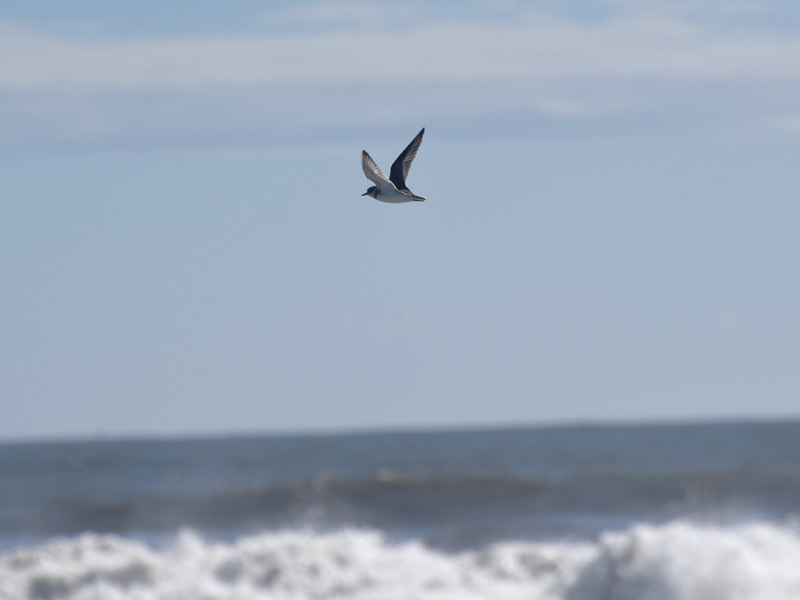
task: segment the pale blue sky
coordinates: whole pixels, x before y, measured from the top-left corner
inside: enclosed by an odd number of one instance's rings
[[[221,433],[547,423],[569,421],[800,417],[800,168],[800,7],[791,1],[630,1],[409,3],[399,15],[395,3],[344,2],[198,3],[0,2],[0,177],[3,183],[0,228],[0,437]],[[428,202],[394,206],[359,196],[369,184],[360,170],[359,153],[366,148],[385,170],[422,125],[428,129],[408,182]]]

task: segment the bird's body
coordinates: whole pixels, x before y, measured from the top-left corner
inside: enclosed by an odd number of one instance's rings
[[[366,177],[375,184],[369,187],[367,191],[363,194],[387,203],[399,203],[415,201],[425,201],[424,197],[418,196],[409,190],[406,184],[406,180],[411,164],[415,157],[421,143],[425,129],[423,128],[391,165],[390,177],[387,178],[375,162],[366,151],[362,151],[362,168]]]

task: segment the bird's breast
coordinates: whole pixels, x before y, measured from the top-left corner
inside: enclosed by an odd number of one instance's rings
[[[383,202],[390,203],[401,203],[414,201],[414,198],[406,194],[400,192],[393,188],[389,189],[384,188],[380,190],[377,199]]]

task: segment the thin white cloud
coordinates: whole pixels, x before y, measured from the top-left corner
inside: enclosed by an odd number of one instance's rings
[[[45,139],[49,136],[126,136],[158,131],[163,136],[263,134],[295,128],[344,127],[354,124],[376,125],[423,117],[479,119],[506,113],[559,120],[623,117],[627,114],[674,113],[711,115],[715,109],[733,122],[792,112],[788,104],[800,85],[800,37],[789,32],[742,28],[710,29],[684,17],[628,11],[613,17],[586,21],[536,13],[512,3],[487,7],[504,18],[455,20],[433,14],[407,21],[401,31],[373,26],[390,18],[396,7],[359,2],[312,5],[273,14],[271,19],[308,23],[337,21],[325,30],[289,29],[287,33],[118,39],[112,37],[59,35],[8,24],[0,27],[0,122],[10,139]],[[788,88],[781,102],[761,92],[764,88]]]
[[[439,23],[401,32],[305,33],[283,36],[244,36],[146,39],[134,40],[72,39],[31,31],[9,30],[2,32],[0,47],[4,59],[0,65],[0,90],[28,90],[52,87],[136,89],[279,84],[376,82],[509,81],[531,78],[587,79],[594,78],[790,79],[800,81],[800,37],[758,32],[709,33],[680,20],[645,18],[618,19],[596,24],[583,24],[533,15],[512,24]]]
[[[774,3],[767,0],[707,0],[703,1],[693,0],[600,0],[602,4],[614,7],[629,12],[678,16],[729,17],[747,17],[768,14],[776,10]]]

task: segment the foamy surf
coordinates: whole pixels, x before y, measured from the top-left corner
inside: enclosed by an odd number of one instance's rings
[[[590,600],[795,600],[800,597],[800,537],[793,527],[762,523],[712,527],[681,520],[663,525],[640,525],[603,534],[589,542],[500,541],[482,549],[447,553],[416,542],[393,543],[377,532],[352,529],[331,533],[292,531],[254,535],[229,543],[211,542],[190,531],[179,534],[171,545],[158,549],[119,536],[90,534],[54,540],[36,547],[0,554],[0,597],[4,600],[217,600],[235,600],[329,598],[361,600],[425,599]]]

